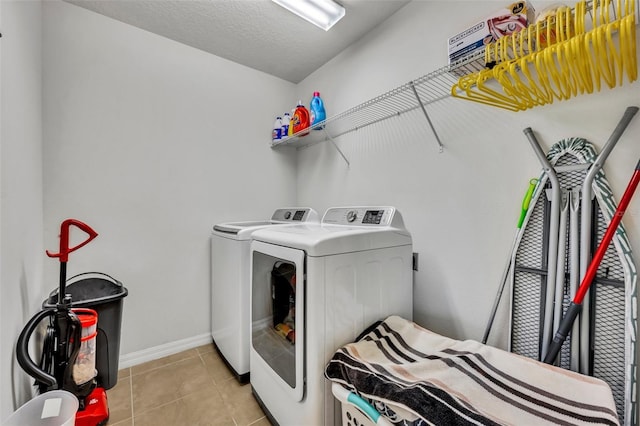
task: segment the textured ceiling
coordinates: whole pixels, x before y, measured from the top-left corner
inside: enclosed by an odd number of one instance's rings
[[[295,83],[299,82],[409,2],[411,0],[338,0],[346,8],[346,16],[327,32],[301,19],[269,0],[64,0],[71,3],[117,20],[219,56]]]

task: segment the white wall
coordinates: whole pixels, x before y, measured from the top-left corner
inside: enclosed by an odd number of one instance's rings
[[[452,98],[426,107],[445,147],[444,153],[438,153],[437,144],[422,113],[418,111],[371,126],[337,139],[337,143],[351,163],[349,168],[330,144],[320,144],[298,152],[298,201],[302,204],[311,204],[320,211],[334,205],[394,205],[401,211],[414,240],[414,250],[420,254],[419,271],[414,274],[414,316],[418,323],[454,338],[481,339],[501,277],[510,252],[522,198],[530,178],[538,176],[541,168],[522,130],[526,127],[532,127],[544,149],[561,139],[573,136],[585,137],[601,148],[615,127],[628,105],[640,105],[640,85],[636,82],[619,88],[517,113]],[[329,117],[446,65],[446,38],[497,7],[495,1],[414,1],[298,85],[298,96],[308,102],[313,91],[320,90]],[[640,116],[637,116],[605,164],[604,170],[619,200],[640,156]],[[640,197],[635,197],[623,221],[636,251],[640,250]],[[507,323],[498,319],[491,338],[499,337],[496,330]],[[533,4],[541,10],[545,2],[537,1]]]
[[[0,356],[0,420],[4,419],[20,405],[31,397],[29,381],[15,360],[15,343],[22,328],[34,312],[38,310],[44,293],[42,278],[43,233],[42,178],[41,59],[41,3],[21,0],[17,1],[1,1],[0,6],[0,26],[2,33],[0,48],[0,227]]]
[[[86,222],[100,234],[97,239],[70,256],[68,276],[85,271],[103,271],[122,281],[129,293],[125,300],[120,352],[125,355],[196,336],[208,338],[210,330],[209,237],[213,224],[226,221],[269,218],[275,208],[295,203],[295,162],[292,153],[273,152],[268,144],[275,114],[289,108],[295,85],[63,2],[48,1],[44,3],[44,165],[45,247],[57,249],[59,223],[69,216]],[[45,281],[52,290],[57,285],[58,263],[48,259],[45,263]]]

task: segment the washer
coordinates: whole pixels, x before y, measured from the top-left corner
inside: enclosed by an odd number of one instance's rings
[[[310,208],[282,208],[275,211],[270,220],[226,223],[214,225],[211,237],[211,333],[217,349],[240,383],[247,383],[249,379],[249,323],[250,313],[249,298],[250,244],[251,234],[259,229],[296,223],[310,222],[319,223],[319,217],[316,211]]]
[[[397,315],[413,320],[412,237],[405,228],[401,214],[393,207],[338,207],[327,210],[320,224],[308,224],[261,229],[252,234],[251,253],[251,340],[250,355],[252,391],[274,425],[339,425],[341,416],[339,405],[331,395],[330,382],[324,378],[324,368],[338,347],[352,341],[371,324],[390,315]]]

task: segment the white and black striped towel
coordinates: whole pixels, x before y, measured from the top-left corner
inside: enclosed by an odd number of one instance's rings
[[[500,424],[515,425],[528,425],[619,424],[611,391],[608,385],[601,380],[548,365],[470,340],[459,341],[438,335],[400,317],[392,316],[373,327],[357,341],[340,348],[326,367],[325,376],[366,398],[385,404],[407,420],[436,425]]]

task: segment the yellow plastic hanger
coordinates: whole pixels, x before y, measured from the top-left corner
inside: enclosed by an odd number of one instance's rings
[[[559,96],[555,90],[549,78],[549,76],[544,59],[544,54],[541,52],[537,52],[532,55],[530,62],[531,62],[535,71],[535,77],[531,76],[537,79],[538,86],[543,94],[542,97],[548,103],[552,103],[555,98],[559,98]]]
[[[616,71],[615,48],[610,37],[610,31],[615,22],[613,23],[599,26],[595,30],[595,52],[597,56],[597,63],[600,69],[602,79],[610,88],[614,88],[616,85]]]
[[[587,55],[588,53],[585,48],[585,34],[581,34],[573,37],[569,40],[567,42],[566,48],[569,52],[572,71],[576,77],[576,80],[580,93],[586,92],[591,94],[593,91],[593,74],[591,71],[591,64]]]
[[[556,52],[557,48],[557,44],[555,44],[546,48],[540,52],[543,57],[544,66],[552,88],[552,92],[561,100],[568,99],[569,95],[567,92],[560,69],[560,65],[557,61],[557,57]]]
[[[591,3],[591,7],[588,13],[589,13],[591,19],[590,21],[591,25],[590,26],[590,30],[598,26],[599,24],[599,9],[598,4],[599,6],[599,0],[592,0]]]
[[[495,97],[491,97],[477,90],[478,88],[478,81],[482,73],[486,74],[489,70],[484,70],[460,78],[457,83],[452,86],[451,95],[455,97],[472,101],[483,104],[497,107],[513,111],[517,111],[521,110],[517,103],[500,99]]]
[[[621,53],[624,66],[629,82],[634,82],[637,78],[637,61],[636,30],[637,26],[635,9],[636,1],[634,0],[625,0],[624,8],[625,16],[621,20],[620,34],[621,40]]]
[[[501,46],[500,53],[500,62],[506,62],[510,60],[511,60],[511,57],[509,53],[511,49],[512,52],[514,50],[512,49],[511,48],[510,43],[513,37],[507,36],[498,39],[502,42],[500,46]]]
[[[512,69],[518,66],[516,60],[509,63],[505,63],[505,66],[494,69],[493,77],[500,85],[504,92],[513,98],[517,100],[516,105],[521,109],[527,109],[533,107],[533,101],[527,90],[523,85],[518,76],[517,73],[512,73]]]
[[[602,7],[601,0],[593,0],[592,4],[593,10],[593,27],[595,28],[603,24],[602,19],[602,11],[601,13]]]
[[[552,103],[554,97],[557,97],[556,93],[549,80],[547,68],[544,59],[544,49],[541,49],[541,40],[543,40],[543,32],[545,29],[546,21],[541,21],[536,24],[532,30],[532,37],[537,49],[525,58],[526,67],[522,66],[523,72],[532,85],[536,87],[539,94],[539,99],[547,103]],[[535,73],[530,73],[532,68]]]
[[[591,30],[584,35],[584,40],[582,44],[583,51],[585,52],[585,59],[588,63],[588,68],[591,74],[592,78],[591,80],[595,86],[596,91],[600,92],[601,86],[601,73],[600,68],[598,64],[598,57],[596,52],[595,39],[595,30]]]
[[[514,111],[519,111],[527,108],[527,104],[521,100],[516,91],[512,90],[510,85],[501,84],[496,77],[507,71],[513,62],[507,61],[499,64],[491,70],[486,70],[478,74],[475,83],[476,92],[468,93],[476,99],[481,99],[494,105]]]
[[[564,7],[559,7],[556,11],[555,27],[556,41],[558,43],[564,41],[570,37],[571,13],[570,8],[562,6]]]
[[[484,60],[485,64],[489,64],[495,61],[496,61],[496,57],[495,53],[496,45],[495,43],[489,43],[489,44],[485,46],[485,53]]]
[[[459,78],[458,82],[453,85],[451,91],[451,95],[454,97],[465,99],[484,104],[493,105],[495,104],[488,99],[485,99],[484,96],[477,96],[474,90],[479,72],[476,72],[471,74],[463,76]]]
[[[491,70],[487,70],[479,74],[476,82],[478,91],[479,90],[485,95],[487,99],[491,99],[495,102],[501,104],[507,109],[512,108],[516,111],[527,109],[527,107],[513,91],[505,90],[505,86],[498,84],[503,91],[499,91],[486,84],[492,82],[500,83],[494,76],[500,74],[506,69],[507,71],[512,62],[502,62]]]
[[[594,85],[593,80],[594,73],[592,73],[591,62],[589,59],[589,51],[587,48],[587,43],[585,19],[587,12],[587,5],[585,0],[582,0],[575,4],[572,23],[573,33],[565,46],[565,53],[569,59],[569,64],[572,70],[579,93],[585,92],[592,93]]]
[[[553,102],[553,98],[547,89],[540,82],[535,64],[535,58],[538,54],[535,52],[518,60],[517,66],[511,67],[510,72],[513,77],[514,81],[518,81],[520,89],[526,92],[527,97],[531,99],[533,106],[538,105],[544,105]],[[535,74],[531,72],[535,70]]]
[[[539,48],[540,50],[555,44],[556,40],[554,30],[555,15],[549,14],[543,22],[545,23],[540,25],[543,26],[545,30],[545,36],[540,40]]]
[[[613,70],[614,82],[615,84],[618,80],[619,75],[619,84],[622,85],[624,74],[622,51],[622,45],[626,44],[626,40],[623,40],[623,34],[620,33],[621,25],[621,20],[616,20],[607,25],[605,33],[607,42],[609,63],[610,63]],[[614,38],[614,33],[617,33],[617,42]]]
[[[570,97],[576,96],[579,93],[584,93],[584,86],[581,80],[580,73],[577,69],[579,60],[573,54],[571,38],[560,43],[557,50],[558,61],[561,66],[561,71],[564,83]]]
[[[623,5],[622,0],[616,0],[616,3],[615,12],[617,12],[617,19],[620,19],[626,15],[626,5]]]
[[[490,43],[485,46],[485,63],[492,63],[492,62],[496,64],[502,62],[502,54],[504,47],[503,48],[504,41],[504,37]]]
[[[574,8],[574,29],[575,35],[579,35],[584,34],[586,30],[585,27],[586,5],[586,1],[582,0],[577,3]]]
[[[619,35],[620,39],[621,57],[623,67],[629,82],[634,82],[637,78],[637,60],[636,37],[636,29],[635,14],[624,16],[620,23],[620,31]]]
[[[571,16],[571,9],[564,7],[559,7],[556,12],[555,29],[557,43],[552,47],[552,56],[546,56],[549,61],[553,56],[553,63],[557,72],[557,83],[561,88],[561,92],[566,99],[576,95],[578,90],[578,80],[573,69],[572,63],[573,59],[569,41],[572,27]],[[552,69],[552,75],[556,76]]]
[[[519,37],[520,32],[524,32],[524,29],[519,31],[515,32],[508,36],[509,40],[510,53],[509,57],[513,60],[521,57],[527,54],[523,50],[522,46],[521,37]]]
[[[530,25],[527,29],[526,37],[527,41],[527,45],[528,53],[533,53],[536,49],[536,36],[535,36],[537,29],[537,25]]]
[[[602,3],[601,11],[602,17],[602,21],[601,25],[605,25],[611,22],[610,17],[610,0],[599,0],[603,2]]]

